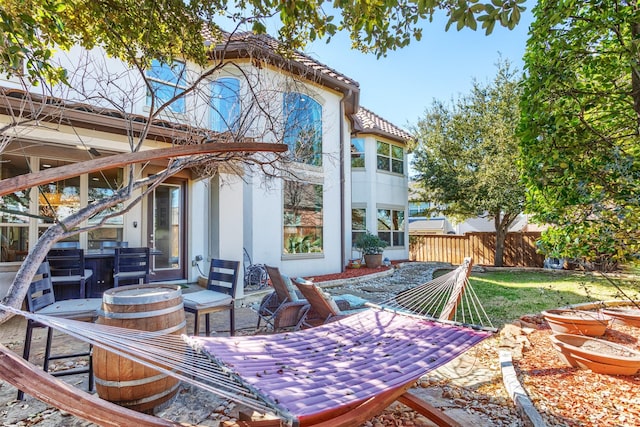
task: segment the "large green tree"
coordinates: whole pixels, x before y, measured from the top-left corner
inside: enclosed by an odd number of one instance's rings
[[[355,48],[383,56],[387,51],[406,46],[413,39],[421,39],[423,22],[432,19],[434,13],[441,11],[449,17],[447,27],[476,29],[479,21],[487,34],[491,33],[496,23],[512,29],[518,22],[525,0],[495,0],[484,3],[474,0],[398,0],[348,1],[209,0],[3,0],[0,4],[0,72],[11,72],[17,70],[23,62],[34,81],[44,75],[49,81],[64,78],[63,70],[51,66],[49,61],[54,48],[67,49],[77,43],[89,49],[97,45],[103,46],[110,55],[128,61],[134,58],[170,60],[179,56],[187,57],[202,64],[206,61],[205,47],[202,43],[201,30],[206,30],[215,37],[224,31],[234,31],[234,27],[250,29],[259,33],[265,32],[269,23],[279,21],[279,39],[286,47],[301,48],[308,42],[320,38],[329,39],[337,31],[348,31]]]
[[[551,256],[575,258],[608,266],[638,258],[640,251],[640,68],[640,7],[637,1],[574,1],[540,0],[534,10],[535,21],[531,27],[525,58],[526,72],[522,105],[522,156],[523,174],[528,190],[527,209],[536,214],[538,220],[553,226],[543,234],[542,249]]]
[[[494,81],[486,83],[475,81],[469,95],[460,96],[451,106],[435,100],[415,128],[417,144],[414,154],[413,165],[417,173],[416,178],[423,199],[432,202],[435,210],[460,220],[481,216],[494,220],[496,233],[495,266],[503,266],[504,243],[507,231],[522,210],[524,201],[524,187],[519,180],[518,157],[518,143],[516,132],[520,112],[518,106],[521,92],[519,73],[512,69],[508,61],[500,61]]]

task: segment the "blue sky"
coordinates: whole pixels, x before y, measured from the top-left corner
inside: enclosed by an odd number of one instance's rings
[[[329,44],[321,40],[307,47],[306,53],[360,83],[360,104],[393,123],[406,129],[420,118],[435,99],[447,102],[469,92],[474,78],[482,82],[491,81],[496,71],[495,65],[501,55],[522,72],[523,66],[522,59],[525,49],[529,24],[532,20],[531,2],[527,2],[527,11],[523,14],[520,24],[512,31],[497,26],[491,36],[485,36],[484,30],[473,31],[466,28],[458,32],[454,26],[448,31],[444,31],[445,21],[437,16],[432,23],[425,23],[421,42],[413,41],[408,47],[388,53],[387,57],[378,59],[372,54],[366,55],[351,49],[349,37],[343,34],[334,37]]]

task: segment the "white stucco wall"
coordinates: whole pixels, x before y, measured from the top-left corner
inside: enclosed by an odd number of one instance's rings
[[[392,260],[408,259],[409,254],[408,213],[408,169],[409,165],[406,150],[404,161],[404,174],[400,175],[388,172],[377,171],[377,141],[398,145],[386,138],[374,135],[357,135],[365,140],[365,167],[352,170],[351,175],[352,187],[351,191],[353,208],[367,208],[367,229],[377,235],[377,209],[386,209],[405,210],[405,246],[385,249],[384,256]]]
[[[243,183],[241,178],[234,175],[222,174],[214,177],[209,180],[211,200],[208,207],[209,211],[203,219],[209,223],[209,242],[210,246],[209,255],[205,263],[207,267],[211,258],[240,261],[240,266],[236,297],[243,297],[243,288],[242,284],[244,279],[242,262],[243,258],[243,224],[244,220],[243,201]]]
[[[260,78],[264,81],[268,81],[271,88],[284,88],[273,92],[272,107],[282,108],[282,95],[285,89],[303,93],[311,97],[322,106],[323,124],[323,163],[321,167],[297,164],[289,165],[296,178],[311,184],[319,184],[323,186],[323,254],[283,254],[283,213],[282,178],[266,178],[260,174],[254,174],[247,180],[245,194],[245,246],[249,251],[253,262],[279,266],[284,273],[294,276],[302,275],[306,276],[339,272],[342,266],[341,249],[343,238],[341,223],[344,210],[341,202],[340,161],[340,137],[344,139],[344,143],[348,148],[349,134],[348,127],[340,113],[341,95],[313,84],[297,82],[292,89],[290,80],[272,70],[265,69]],[[275,111],[276,117],[282,114]],[[341,123],[343,127],[342,133],[340,127]]]
[[[193,262],[198,255],[203,257],[202,261],[199,261],[200,269],[206,271],[207,265],[207,259],[209,252],[209,238],[210,234],[209,211],[209,192],[212,185],[205,179],[194,181],[190,181],[188,188],[188,197],[189,203],[186,210],[187,222],[187,254],[186,258],[188,275],[187,280],[194,283],[200,275],[199,267],[193,266]]]

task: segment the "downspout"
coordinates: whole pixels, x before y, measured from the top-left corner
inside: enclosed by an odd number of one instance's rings
[[[340,271],[345,272],[346,249],[345,240],[346,225],[345,210],[345,170],[344,147],[344,112],[345,110],[344,105],[345,99],[348,99],[352,94],[352,89],[349,89],[347,94],[343,96],[339,106],[340,125],[339,132],[340,141],[339,145],[340,155],[340,213],[341,248],[340,252],[341,262]]]

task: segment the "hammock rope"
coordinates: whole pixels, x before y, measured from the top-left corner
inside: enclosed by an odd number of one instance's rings
[[[431,320],[464,326],[495,331],[490,318],[484,309],[477,294],[466,276],[470,265],[470,259],[466,259],[460,267],[421,285],[409,289],[378,304],[368,303],[367,305],[373,308],[392,311],[405,314],[410,314]],[[452,320],[448,322],[440,317],[441,312],[453,297],[460,297],[457,303]],[[458,281],[464,281],[464,291],[459,295],[455,294]]]
[[[156,332],[143,331],[36,314],[23,311],[0,304],[0,309],[16,314],[53,328],[73,337],[139,363],[185,382],[195,385],[222,398],[236,401],[259,411],[274,413],[286,420],[292,418],[288,411],[264,396],[220,361],[212,360],[212,356],[188,345],[185,341],[185,336],[173,335],[163,335]]]

